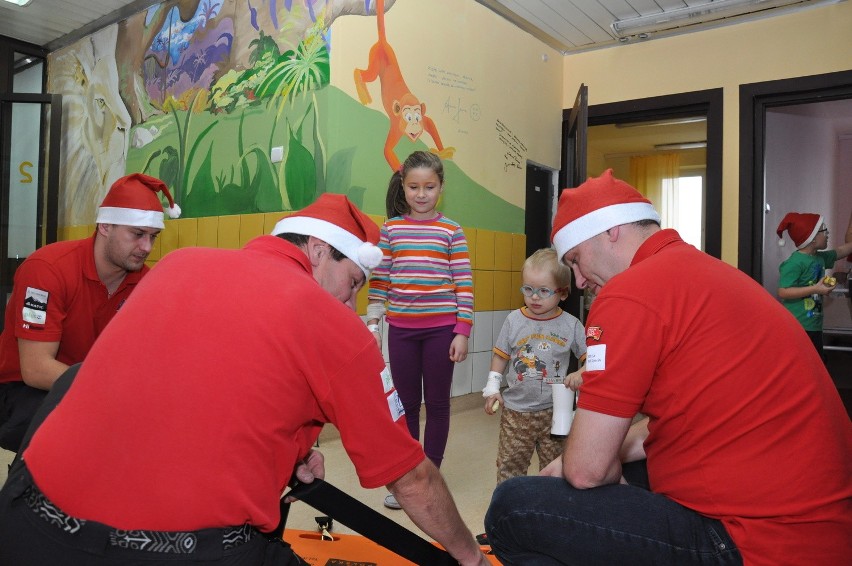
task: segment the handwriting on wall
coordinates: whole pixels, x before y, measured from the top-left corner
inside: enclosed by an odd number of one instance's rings
[[[498,141],[502,144],[505,149],[503,154],[504,160],[504,171],[508,172],[511,169],[525,170],[527,148],[508,126],[497,118],[495,125]]]
[[[481,116],[480,106],[470,94],[476,91],[474,79],[468,75],[433,66],[427,66],[427,81],[431,84],[463,92],[449,94],[444,101],[442,113],[447,114],[457,124],[457,133],[468,134],[467,128],[470,122],[477,122]]]

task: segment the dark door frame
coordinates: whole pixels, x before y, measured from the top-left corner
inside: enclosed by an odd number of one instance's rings
[[[740,85],[739,93],[740,105],[740,158],[738,261],[738,268],[762,283],[762,269],[764,214],[764,161],[767,109],[778,106],[786,106],[852,98],[852,71],[841,71],[832,73]]]
[[[706,90],[594,105],[588,106],[588,126],[594,126],[618,123],[639,122],[702,115],[707,117],[707,151],[704,232],[704,246],[706,253],[721,259],[722,192],[723,89],[719,88]],[[563,110],[563,126],[569,118],[570,110]]]

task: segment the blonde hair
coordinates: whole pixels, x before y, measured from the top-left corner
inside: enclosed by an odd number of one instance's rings
[[[556,249],[550,248],[544,248],[536,251],[526,259],[523,265],[523,271],[529,268],[534,269],[547,269],[553,277],[558,287],[568,292],[570,291],[572,269],[558,260]]]

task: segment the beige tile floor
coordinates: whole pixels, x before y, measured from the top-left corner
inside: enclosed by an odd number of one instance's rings
[[[499,421],[499,415],[489,416],[484,413],[482,396],[478,393],[453,398],[450,435],[445,459],[441,469],[466,525],[475,534],[483,532],[483,520],[496,481],[495,463]],[[388,492],[384,489],[364,489],[359,484],[353,467],[343,449],[336,430],[332,427],[326,427],[319,439],[319,450],[325,455],[326,480],[367,505],[421,536],[425,536],[401,510],[391,510],[384,507],[382,503]],[[288,529],[317,530],[315,517],[323,514],[303,503],[299,502],[292,505],[287,524]],[[8,466],[15,454],[0,449],[0,483],[5,481]],[[340,534],[350,534],[355,531],[346,526],[335,522],[333,532]],[[534,455],[531,470],[538,470],[538,464]],[[425,415],[425,408],[421,414],[421,423]]]

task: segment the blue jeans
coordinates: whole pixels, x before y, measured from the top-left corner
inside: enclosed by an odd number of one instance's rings
[[[672,565],[680,566],[699,565],[742,566],[742,558],[721,522],[701,515],[663,496],[636,486],[616,484],[585,490],[575,489],[562,478],[529,476],[510,479],[497,486],[485,518],[485,528],[493,551],[504,565],[581,565],[585,566]]]

